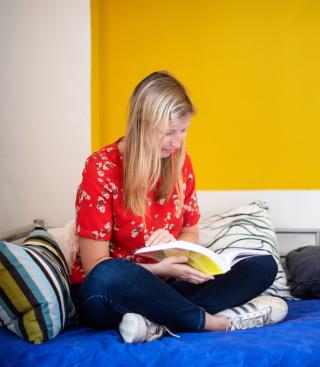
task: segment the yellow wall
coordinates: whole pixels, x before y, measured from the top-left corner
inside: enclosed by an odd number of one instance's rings
[[[92,86],[93,150],[113,141],[125,132],[127,108],[129,97],[135,85],[150,72],[158,70],[168,70],[185,84],[198,111],[193,121],[187,140],[188,150],[191,154],[197,177],[197,189],[320,189],[320,179],[320,1],[314,0],[164,0],[160,1],[142,0],[92,0],[93,81]]]

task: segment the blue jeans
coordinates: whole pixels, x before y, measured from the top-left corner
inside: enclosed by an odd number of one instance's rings
[[[124,259],[113,258],[101,262],[90,272],[78,291],[76,305],[80,323],[86,326],[100,329],[117,328],[124,314],[130,312],[141,314],[153,322],[166,326],[173,331],[199,331],[204,329],[205,321],[205,312],[213,314],[228,308],[243,304],[259,295],[273,283],[277,273],[277,265],[272,256],[267,255],[248,258],[238,263],[228,272],[202,284],[194,284],[183,281],[179,281],[171,278],[166,281],[162,280],[141,266]]]

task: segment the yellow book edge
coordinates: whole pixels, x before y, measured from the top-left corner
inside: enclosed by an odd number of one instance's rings
[[[212,259],[206,255],[192,250],[187,250],[182,248],[175,247],[177,248],[170,248],[148,252],[146,247],[137,251],[137,254],[160,261],[168,257],[173,256],[184,256],[188,257],[187,264],[192,267],[206,274],[211,275],[217,275],[222,274],[231,269],[225,264],[225,269],[220,266]],[[218,257],[218,255],[213,252],[209,255],[212,257]],[[220,261],[216,260],[219,262],[223,262],[221,258]]]
[[[225,272],[218,265],[209,258],[208,257],[201,254],[190,251],[188,257],[188,265],[206,274],[211,275],[217,275],[222,274]]]

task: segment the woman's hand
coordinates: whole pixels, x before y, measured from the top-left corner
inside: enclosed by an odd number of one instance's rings
[[[152,264],[155,268],[155,274],[162,278],[166,278],[171,277],[181,280],[196,284],[199,284],[215,278],[211,275],[208,275],[199,271],[199,270],[193,268],[186,264],[189,258],[181,256],[179,257],[172,256],[167,258],[156,264]]]
[[[150,235],[149,239],[146,242],[145,246],[157,245],[161,243],[167,243],[176,240],[172,234],[167,230],[163,229],[158,229]]]

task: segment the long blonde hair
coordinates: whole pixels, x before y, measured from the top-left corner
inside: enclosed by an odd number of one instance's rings
[[[135,214],[143,217],[143,222],[148,212],[148,194],[156,189],[156,200],[162,198],[168,201],[175,187],[177,191],[180,205],[183,203],[182,174],[182,168],[185,157],[185,147],[183,142],[180,148],[168,158],[161,158],[161,150],[160,143],[170,121],[175,120],[189,113],[194,113],[194,108],[182,84],[166,71],[151,73],[137,85],[130,99],[127,133],[125,138],[124,161],[123,194],[125,206]]]

